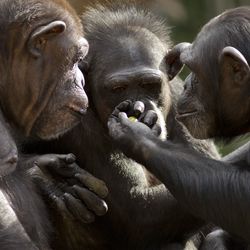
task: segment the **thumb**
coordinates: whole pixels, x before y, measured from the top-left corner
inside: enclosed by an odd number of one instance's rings
[[[129,119],[128,118],[127,114],[124,112],[120,112],[118,115],[118,117],[119,119],[122,124],[128,124]]]

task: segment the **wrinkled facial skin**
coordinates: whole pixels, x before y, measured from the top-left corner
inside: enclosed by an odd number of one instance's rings
[[[80,122],[80,116],[85,113],[88,105],[88,100],[85,92],[83,88],[84,84],[84,77],[77,64],[86,56],[88,49],[88,42],[82,37],[81,28],[77,27],[72,19],[70,24],[63,21],[45,20],[47,23],[37,25],[30,30],[27,36],[28,42],[20,42],[9,49],[11,50],[15,49],[15,53],[11,60],[11,72],[8,76],[7,81],[8,88],[4,89],[2,93],[5,97],[11,96],[2,102],[3,109],[8,119],[14,123],[15,127],[19,129],[24,136],[31,136],[46,140],[58,137],[76,125]]]
[[[199,45],[204,43],[201,41],[192,43],[194,44],[182,43],[177,45],[167,54],[166,58],[167,72],[170,79],[176,76],[183,66],[186,65],[191,72],[185,80],[184,90],[177,104],[177,120],[184,124],[194,137],[200,139],[204,139],[217,136],[218,126],[218,121],[217,117],[218,111],[218,91],[217,87],[218,76],[217,72],[212,72],[210,68],[203,69],[205,64],[203,60],[207,59],[202,57],[203,48]]]
[[[173,77],[179,69],[180,65],[184,64],[191,70],[191,74],[186,78],[184,91],[178,102],[177,109],[178,113],[177,118],[180,122],[184,124],[190,132],[195,138],[204,139],[215,137],[221,137],[226,138],[243,134],[250,131],[249,114],[250,101],[249,96],[250,68],[244,56],[236,48],[229,46],[224,46],[211,53],[211,47],[202,40],[203,36],[199,36],[199,39],[195,40],[193,44],[188,46],[183,46],[177,45],[168,57],[168,63],[167,67]],[[178,65],[174,71],[175,65]]]
[[[99,72],[99,74],[92,75],[91,87],[92,98],[99,116],[104,126],[106,126],[109,117],[116,106],[123,101],[128,100],[134,101],[139,100],[144,102],[146,110],[152,109],[158,112],[162,112],[165,119],[171,103],[169,86],[165,73],[161,67],[161,63],[166,52],[164,47],[157,37],[150,35],[150,41],[144,34],[138,35],[137,36],[123,37],[117,38],[116,44],[112,47],[112,45],[105,51],[96,58],[103,58],[99,61],[106,61],[105,68],[101,68],[100,65],[95,65],[95,72]],[[159,123],[164,122],[159,119]]]
[[[67,62],[65,62],[64,56],[67,52],[67,50],[58,57],[57,61],[62,65],[58,65],[59,69],[63,67],[65,68],[65,72],[57,72],[59,77],[61,74],[61,79],[58,79],[59,81],[52,94],[47,104],[36,121],[32,130],[31,133],[44,139],[51,135],[55,137],[65,133],[68,130],[77,125],[79,121],[81,116],[85,114],[88,104],[88,100],[85,92],[83,88],[85,83],[83,75],[79,68],[78,64],[86,55],[88,46],[86,40],[82,38],[79,38],[77,46],[77,50],[73,54],[74,58],[70,59],[69,57]],[[70,44],[71,41],[65,42]]]
[[[79,121],[79,116],[85,114],[88,103],[88,100],[85,92],[83,88],[84,86],[84,77],[77,64],[86,56],[88,49],[88,44],[86,40],[78,35],[65,33],[63,38],[58,40],[59,44],[55,45],[55,48],[52,43],[51,46],[46,52],[48,56],[47,61],[51,64],[57,65],[57,72],[50,72],[56,77],[51,81],[58,81],[51,96],[34,125],[31,134],[39,137],[43,139],[50,139],[51,136],[56,137],[75,126]],[[56,56],[53,52],[53,48],[61,51]]]
[[[203,79],[193,72],[186,78],[185,83],[184,90],[181,96],[178,101],[177,108],[177,120],[184,124],[190,132],[194,138],[204,139],[214,137],[216,129],[216,111],[212,109],[216,104],[216,100],[212,97],[214,96],[212,92],[213,88],[209,89],[202,83]]]

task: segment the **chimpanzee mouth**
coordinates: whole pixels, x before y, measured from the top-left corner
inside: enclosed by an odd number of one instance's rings
[[[198,114],[198,110],[195,110],[191,111],[180,113],[181,112],[177,113],[176,118],[176,119],[180,119],[196,115]]]
[[[85,108],[75,107],[77,106],[71,105],[69,108],[70,112],[75,116],[79,117],[80,115],[80,117],[86,114],[87,112],[87,107]]]

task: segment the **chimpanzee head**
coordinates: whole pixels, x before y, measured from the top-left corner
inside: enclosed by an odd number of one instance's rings
[[[250,122],[249,118],[250,104],[250,70],[249,66],[250,58],[250,7],[240,7],[226,12],[213,19],[207,24],[202,29],[192,44],[183,43],[176,46],[166,57],[167,64],[167,68],[170,78],[174,77],[184,64],[191,70],[191,74],[185,79],[185,89],[178,103],[178,112],[177,119],[185,125],[194,137],[202,139],[212,137],[225,137],[237,135],[250,130]]]
[[[80,119],[78,116],[83,114],[86,110],[88,102],[86,95],[83,89],[84,83],[84,79],[82,74],[78,67],[78,63],[84,58],[88,50],[88,42],[83,38],[82,27],[74,11],[62,0],[48,0],[44,1],[38,0],[2,0],[0,3],[0,41],[0,69],[1,73],[0,90],[0,101],[4,114],[22,134],[34,136],[44,139],[48,139],[56,137],[70,129],[78,123]]]
[[[138,8],[118,5],[110,7],[97,6],[95,9],[90,9],[84,14],[83,21],[85,25],[86,37],[90,44],[90,50],[87,59],[89,66],[87,77],[87,90],[90,90],[89,95],[92,107],[95,108],[102,123],[106,126],[108,118],[116,106],[121,102],[128,99],[133,100],[143,100],[147,108],[157,108],[167,114],[171,103],[170,92],[166,74],[165,65],[162,64],[163,59],[167,52],[170,42],[168,31],[163,23],[154,16],[146,11],[137,9]]]

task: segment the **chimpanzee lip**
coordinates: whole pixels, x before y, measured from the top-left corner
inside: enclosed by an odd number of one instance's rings
[[[177,119],[182,118],[183,118],[195,115],[198,113],[198,110],[191,110],[193,111],[181,112],[182,113],[179,112],[176,116]]]
[[[70,112],[75,116],[77,117],[81,116],[80,117],[86,114],[87,112],[87,106],[85,109],[85,107],[83,108],[72,106],[70,107],[69,108]]]

